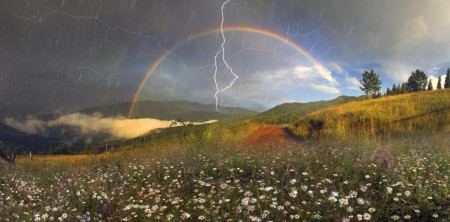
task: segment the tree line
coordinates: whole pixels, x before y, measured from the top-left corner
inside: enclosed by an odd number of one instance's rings
[[[393,95],[406,93],[410,92],[425,91],[429,91],[434,90],[431,81],[425,73],[421,70],[417,69],[418,70],[413,71],[407,81],[400,84],[393,84],[392,88],[388,87],[386,91],[383,95]],[[381,89],[381,85],[382,83],[378,74],[372,70],[370,71],[364,71],[362,74],[362,79],[360,79],[361,86],[360,88],[369,98],[373,98],[382,96]],[[437,89],[450,88],[450,69],[447,69],[447,73],[445,79],[443,84],[440,75],[438,79]]]

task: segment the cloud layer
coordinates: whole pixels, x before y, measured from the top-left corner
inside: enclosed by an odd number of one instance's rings
[[[18,130],[30,134],[48,135],[48,132],[53,128],[64,126],[73,128],[80,135],[87,138],[91,136],[102,134],[110,135],[110,139],[128,139],[137,137],[149,132],[149,131],[160,128],[166,128],[171,125],[172,121],[161,120],[148,118],[134,119],[128,119],[121,117],[112,118],[108,117],[102,117],[102,115],[98,113],[92,115],[88,115],[80,113],[75,113],[71,114],[63,115],[53,120],[44,121],[32,116],[28,116],[24,121],[18,121],[12,118],[5,118],[3,123]],[[196,124],[201,124],[214,122],[214,120],[201,123],[193,123]]]

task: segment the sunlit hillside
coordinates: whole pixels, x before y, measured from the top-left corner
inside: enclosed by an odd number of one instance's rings
[[[290,128],[294,134],[302,138],[315,137],[347,138],[362,137],[391,136],[409,134],[425,134],[441,132],[450,132],[450,89],[427,91],[385,97],[361,101],[357,101],[330,107],[313,112],[301,119],[293,123]]]
[[[259,123],[274,124],[287,124],[293,121],[297,120],[310,112],[324,108],[330,106],[344,103],[359,99],[358,97],[344,96],[340,96],[332,100],[328,100],[312,102],[302,103],[285,103],[274,107],[251,118],[254,121]]]

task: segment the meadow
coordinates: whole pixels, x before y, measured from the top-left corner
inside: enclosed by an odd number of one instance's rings
[[[303,139],[285,143],[248,147],[239,144],[252,132],[266,126],[241,120],[236,122],[216,123],[206,126],[189,126],[167,130],[123,143],[123,148],[93,155],[69,155],[18,157],[16,165],[0,164],[0,221],[450,221],[450,155],[448,131],[431,131],[427,133],[419,130],[415,133],[390,136],[348,137],[343,136],[339,139],[328,137]],[[298,122],[304,121],[307,125],[311,116],[306,116]],[[383,102],[393,98],[383,98],[377,101]],[[315,116],[323,110],[310,114]]]
[[[443,132],[450,133],[450,89],[426,91],[391,96],[387,96],[375,99],[359,101],[354,101],[314,111],[303,117],[298,118],[291,122],[291,130],[296,136],[304,138],[317,137],[340,138],[344,137],[363,138],[384,136],[386,137],[399,136],[411,134],[421,134]]]
[[[353,143],[312,142],[283,147],[277,150],[272,148],[250,149],[239,149],[231,147],[185,146],[181,145],[140,148],[96,155],[58,156],[41,156],[32,158],[20,158],[15,166],[1,165],[2,178],[0,192],[0,221],[220,221],[283,221],[290,220],[309,221],[313,220],[332,221],[447,221],[450,216],[450,195],[448,186],[450,171],[450,154],[447,136],[430,138]]]

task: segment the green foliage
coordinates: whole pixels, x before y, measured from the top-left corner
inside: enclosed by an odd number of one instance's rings
[[[409,92],[407,91],[407,87],[406,83],[396,84],[394,83],[392,87],[391,93],[388,95],[396,95],[405,93]]]
[[[50,148],[49,151],[50,154],[71,154],[72,152],[71,148],[67,145],[62,143],[57,146]]]
[[[444,84],[444,88],[450,88],[450,67],[447,71],[447,73]]]
[[[392,95],[393,94],[389,87],[388,87],[386,91],[386,94],[384,95]]]
[[[411,76],[408,79],[407,84],[407,88],[409,92],[413,92],[422,91],[426,90],[427,82],[428,77],[427,76],[424,72],[418,69],[416,71],[412,72]]]
[[[405,82],[401,84],[400,94],[408,93],[407,84],[406,82]]]
[[[432,91],[433,89],[432,83],[430,78],[427,89],[428,91]]]
[[[437,85],[437,89],[442,89],[441,76],[439,76]]]
[[[366,71],[364,71],[362,75],[362,79],[360,81],[361,85],[363,85],[359,88],[370,98],[380,92],[381,87],[381,83],[382,84],[378,74],[376,74],[372,69],[370,72]]]

